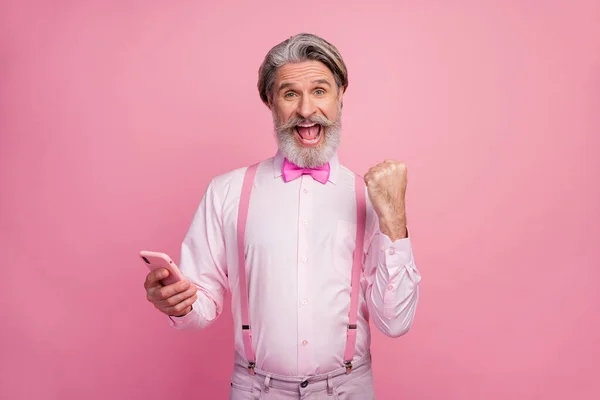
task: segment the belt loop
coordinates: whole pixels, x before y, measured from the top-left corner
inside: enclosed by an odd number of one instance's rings
[[[269,373],[265,376],[264,385],[264,392],[267,393],[269,392],[270,384],[271,374]]]
[[[328,396],[332,396],[333,394],[333,387],[332,378],[330,374],[328,374],[327,379],[327,392]]]

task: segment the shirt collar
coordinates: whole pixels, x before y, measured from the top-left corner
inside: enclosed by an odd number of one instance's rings
[[[329,161],[330,165],[330,173],[328,181],[335,184],[338,176],[340,166],[338,156],[336,152]],[[284,157],[279,149],[273,159],[273,170],[274,178],[278,178],[282,176],[282,170],[284,159]]]

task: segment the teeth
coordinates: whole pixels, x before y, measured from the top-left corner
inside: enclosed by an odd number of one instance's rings
[[[313,123],[311,124],[299,124],[296,126],[302,127],[306,127],[304,128],[315,126],[316,124],[317,123]]]

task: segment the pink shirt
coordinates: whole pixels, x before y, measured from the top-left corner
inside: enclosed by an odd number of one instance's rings
[[[350,302],[350,284],[356,225],[356,209],[353,173],[339,163],[337,156],[330,161],[331,173],[327,184],[321,184],[308,175],[286,183],[282,179],[283,156],[278,152],[276,156],[261,163],[258,168],[249,208],[246,232],[246,243],[250,320],[252,328],[257,368],[277,374],[297,376],[324,373],[342,367]],[[225,292],[231,290],[236,352],[245,359],[241,330],[241,311],[238,282],[236,229],[238,208],[245,167],[217,176],[210,182],[182,245],[180,268],[183,274],[200,288],[192,312],[182,317],[169,317],[171,325],[178,329],[201,329],[210,325],[221,313]],[[378,219],[367,197],[367,214],[364,249],[364,266],[359,297],[357,342],[355,360],[369,352],[370,342],[369,315],[376,327],[388,336],[401,336],[411,327],[418,299],[418,284],[421,278],[416,268],[409,238],[392,241],[379,230]]]

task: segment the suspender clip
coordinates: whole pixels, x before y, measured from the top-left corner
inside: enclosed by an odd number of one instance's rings
[[[349,324],[348,327],[348,329],[357,329],[357,324]]]
[[[254,367],[255,369],[255,362],[249,362],[248,369],[249,373],[254,376],[255,374]]]
[[[352,370],[352,362],[350,361],[344,361],[344,365],[346,368],[346,376],[348,373],[349,375]]]

